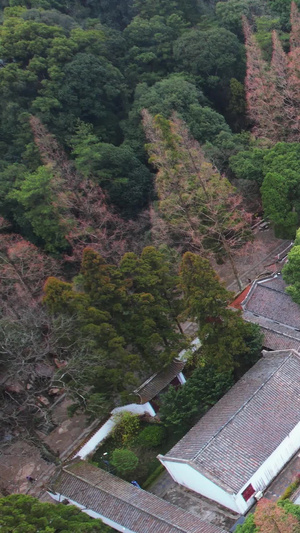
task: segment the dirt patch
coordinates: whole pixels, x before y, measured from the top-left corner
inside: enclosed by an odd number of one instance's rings
[[[41,458],[37,449],[33,446],[21,441],[19,441],[12,444],[4,450],[0,458],[0,487],[3,494],[10,493],[27,493],[32,494],[36,492],[37,484],[42,477],[49,471],[49,464]],[[26,478],[26,476],[30,476],[38,481],[34,483],[30,483]]]
[[[53,419],[57,426],[48,436],[44,437],[44,441],[55,451],[60,455],[68,449],[82,433],[87,426],[86,417],[82,414],[69,418],[67,411],[68,406],[72,404],[72,400],[65,399],[55,407],[54,412]]]
[[[5,494],[7,493],[27,493],[39,497],[44,493],[47,481],[55,469],[54,465],[43,460],[40,456],[40,454],[36,447],[22,441],[17,441],[5,448],[0,457],[0,491]],[[67,408],[72,402],[64,398],[62,402],[56,405],[53,412],[53,419],[59,426],[47,436],[40,434],[44,441],[60,456],[62,453],[72,449],[76,441],[87,427],[86,419],[84,415],[80,415],[69,418],[67,412]],[[32,483],[26,479],[26,476],[30,476],[36,480]]]

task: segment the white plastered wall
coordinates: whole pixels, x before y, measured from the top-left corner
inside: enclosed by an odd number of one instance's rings
[[[174,480],[175,481],[189,489],[194,491],[234,511],[240,513],[241,511],[236,504],[235,494],[227,492],[207,478],[187,463],[181,462],[169,461],[160,455],[158,458],[168,471]]]
[[[186,382],[186,380],[184,375],[181,371],[177,376],[178,379],[181,385],[185,384]]]
[[[263,464],[261,466],[251,478],[242,488],[237,496],[237,501],[241,506],[243,501],[246,505],[246,510],[250,508],[255,502],[254,496],[248,502],[244,502],[243,498],[241,494],[246,487],[251,483],[256,492],[261,490],[263,493],[267,486],[269,485],[282,469],[285,465],[299,449],[300,445],[300,421],[286,438],[282,442]]]
[[[111,417],[101,427],[80,449],[75,456],[84,459],[95,450],[100,443],[110,434],[117,422],[117,421],[114,415],[124,411],[128,411],[134,414],[142,415],[144,414],[148,414],[151,416],[155,416],[155,412],[150,403],[149,402],[141,405],[137,404],[130,404],[113,409],[111,413]]]

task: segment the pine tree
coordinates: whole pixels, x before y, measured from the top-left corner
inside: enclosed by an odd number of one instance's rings
[[[225,285],[219,278],[211,266],[208,260],[187,251],[182,258],[180,273],[180,277],[181,287],[184,293],[185,313],[190,319],[197,321],[199,327],[202,327],[208,319],[219,321],[222,313],[227,313],[227,308],[233,297],[233,293],[229,292],[225,287]]]
[[[234,260],[234,250],[243,244],[251,235],[249,224],[249,216],[243,208],[243,201],[226,178],[221,176],[213,166],[205,160],[200,146],[189,134],[185,124],[174,114],[171,121],[166,119],[159,115],[154,118],[144,109],[143,114],[143,122],[147,137],[150,142],[147,146],[151,161],[158,170],[156,177],[156,188],[159,199],[158,207],[174,245],[181,251],[190,250],[199,253],[211,253],[217,257],[223,254],[228,258],[239,287],[241,286]]]
[[[154,247],[150,246],[144,248],[139,258],[135,254],[129,253],[125,254],[120,264],[120,269],[126,277],[131,279],[134,292],[150,292],[160,304],[166,314],[174,323],[182,335],[183,333],[178,317],[182,311],[182,302],[178,287],[179,279],[177,269],[177,264],[171,263],[170,259],[167,255],[167,250],[159,250]]]

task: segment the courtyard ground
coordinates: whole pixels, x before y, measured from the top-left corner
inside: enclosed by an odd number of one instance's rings
[[[223,528],[228,531],[238,518],[237,514],[218,505],[217,503],[207,499],[198,494],[183,487],[174,482],[166,470],[153,485],[147,490],[150,492],[181,508],[196,514],[200,515],[202,519],[213,524]]]

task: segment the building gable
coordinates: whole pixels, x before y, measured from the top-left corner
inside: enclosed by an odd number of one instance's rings
[[[232,388],[165,456],[165,460],[183,460],[193,465],[199,471],[219,484],[231,488],[235,494],[240,490],[300,421],[300,360],[297,353],[288,351],[280,352],[267,352],[262,359],[243,376]]]

